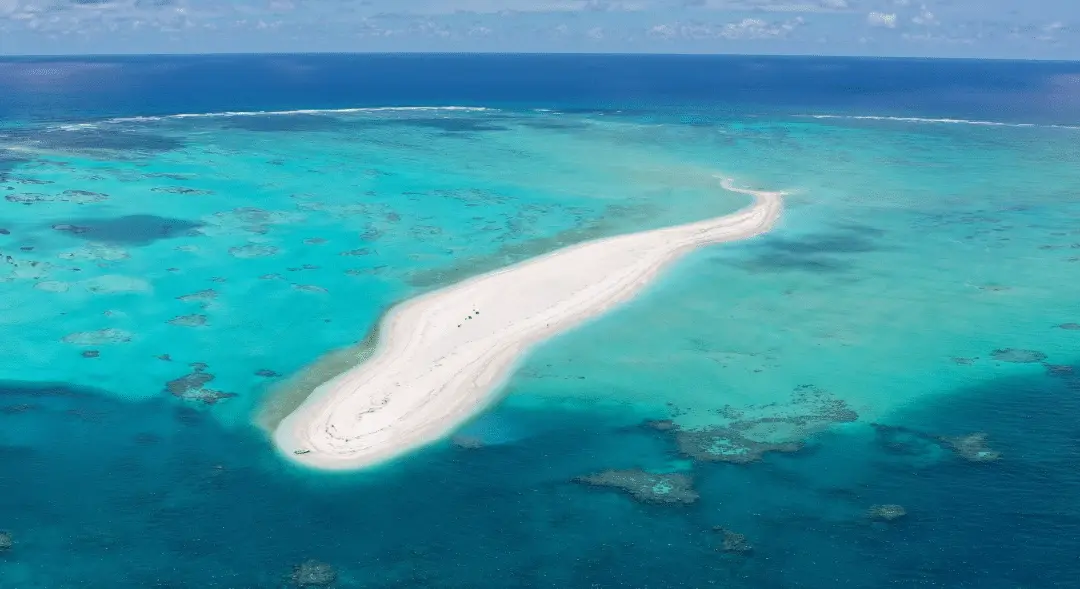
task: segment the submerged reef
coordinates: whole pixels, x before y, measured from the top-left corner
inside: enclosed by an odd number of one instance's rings
[[[721,526],[715,526],[712,531],[722,535],[722,540],[718,549],[724,552],[743,553],[747,553],[753,551],[753,546],[747,540],[745,535],[727,529]]]
[[[186,327],[195,327],[204,326],[207,322],[207,316],[200,314],[192,314],[175,317],[167,323],[174,325]]]
[[[99,345],[106,344],[127,343],[132,339],[133,335],[129,332],[123,330],[111,328],[96,331],[72,333],[64,337],[62,342],[77,345]]]
[[[218,297],[218,293],[213,289],[208,289],[177,297],[177,299],[183,302],[198,302],[205,303],[215,299]]]
[[[990,462],[1000,460],[1001,453],[990,448],[987,443],[987,434],[982,432],[955,437],[939,437],[942,443],[949,448],[959,457],[970,462]]]
[[[675,435],[680,453],[699,461],[727,462],[743,464],[759,461],[766,452],[796,452],[802,448],[802,441],[764,442],[754,440],[743,434],[742,430],[751,427],[757,423],[740,423],[730,427],[713,427],[700,430],[680,431]]]
[[[206,371],[206,365],[201,363],[193,363],[192,372],[178,378],[168,381],[164,387],[167,392],[178,398],[189,401],[196,401],[208,405],[213,405],[222,400],[238,396],[234,393],[229,393],[206,388],[205,385],[214,380],[216,376]]]
[[[72,236],[93,241],[112,244],[147,245],[163,239],[200,235],[197,231],[203,224],[182,219],[143,214],[138,214],[109,218],[91,218],[73,219],[52,225],[53,230],[67,233]]]
[[[903,506],[895,504],[883,504],[881,505],[873,505],[867,510],[866,515],[869,519],[876,521],[892,522],[902,518],[908,514]]]
[[[243,207],[227,211],[216,213],[207,218],[208,223],[226,232],[237,230],[259,234],[267,233],[272,225],[276,225],[296,223],[304,220],[305,216],[299,213],[280,211],[272,211],[251,207]]]
[[[106,275],[83,281],[81,284],[87,291],[97,295],[128,292],[149,292],[153,288],[148,281],[138,278],[116,275]]]
[[[58,195],[54,195],[35,193],[19,193],[9,194],[4,197],[7,201],[19,204],[29,205],[43,203],[66,202],[77,204],[90,204],[102,202],[109,199],[107,194],[100,193],[82,190],[66,190]]]
[[[1044,353],[1033,350],[1008,348],[993,350],[992,355],[993,359],[1000,362],[1019,363],[1037,363],[1045,361],[1048,356]]]
[[[149,189],[152,192],[169,194],[192,195],[210,195],[214,194],[213,191],[207,190],[173,186],[169,186],[167,187],[157,187]]]
[[[934,457],[942,455],[944,450],[939,440],[934,436],[899,426],[894,426],[872,423],[871,426],[875,431],[877,443],[886,451],[893,454],[915,457]]]
[[[484,447],[484,442],[479,438],[474,436],[460,435],[454,435],[450,441],[452,446],[462,449],[474,450]]]
[[[1056,326],[1061,329],[1068,330],[1080,331],[1080,323],[1066,323]]]
[[[573,478],[573,482],[595,487],[608,487],[623,491],[639,502],[657,504],[690,504],[699,500],[699,494],[694,490],[692,478],[688,474],[680,473],[653,474],[640,469],[628,469],[626,470],[608,470],[585,476]]]
[[[1059,377],[1071,377],[1075,372],[1075,368],[1070,365],[1064,365],[1044,364],[1047,375]]]
[[[668,419],[662,420],[647,420],[642,423],[642,426],[648,429],[662,432],[666,432],[678,429],[679,426],[672,420]]]
[[[804,385],[796,388],[789,403],[739,409],[726,407],[719,413],[729,420],[728,424],[692,430],[681,429],[674,425],[663,426],[675,432],[675,439],[680,453],[697,461],[722,462],[744,464],[758,461],[768,452],[795,452],[801,449],[806,438],[835,424],[857,421],[858,416],[845,402],[812,385]]]
[[[235,258],[244,259],[258,258],[276,256],[280,249],[274,246],[255,244],[229,248],[229,254]]]
[[[289,578],[295,586],[304,587],[324,587],[333,584],[337,577],[336,570],[331,565],[312,559],[310,559],[295,567]]]
[[[4,552],[10,549],[14,546],[14,541],[13,537],[10,532],[0,531],[0,553]]]
[[[88,243],[84,247],[59,254],[57,258],[68,260],[77,260],[81,259],[97,261],[115,261],[125,259],[129,257],[128,252],[120,248],[101,243]]]
[[[1001,457],[1001,453],[989,447],[986,433],[981,432],[952,437],[926,433],[900,426],[892,426],[875,423],[871,424],[877,435],[878,442],[891,452],[913,456],[930,456],[945,450],[966,461],[980,463],[998,461]]]

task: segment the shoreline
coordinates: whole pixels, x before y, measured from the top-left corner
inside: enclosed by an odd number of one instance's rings
[[[315,388],[305,401],[278,423],[271,437],[281,453],[297,463],[322,470],[349,470],[378,465],[442,438],[491,403],[524,354],[534,345],[577,326],[633,298],[671,264],[694,249],[711,244],[747,239],[768,231],[781,216],[783,192],[756,191],[736,187],[731,179],[721,180],[723,190],[754,196],[754,203],[732,214],[686,224],[583,242],[412,298],[390,309],[377,327],[382,336],[370,358]]]

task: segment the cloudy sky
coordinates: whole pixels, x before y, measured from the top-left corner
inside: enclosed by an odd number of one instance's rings
[[[1005,57],[1010,58],[1080,59],[1080,0],[234,0],[0,0],[0,54],[173,53],[293,51],[416,51],[645,52]]]

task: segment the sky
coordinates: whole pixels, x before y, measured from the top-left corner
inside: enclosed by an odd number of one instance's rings
[[[1080,0],[236,0],[0,0],[0,55],[151,53],[287,52],[396,52],[400,51],[791,54],[1009,58],[1080,60]]]

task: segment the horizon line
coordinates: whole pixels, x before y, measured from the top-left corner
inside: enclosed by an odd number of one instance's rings
[[[1080,59],[1059,59],[1012,57],[978,57],[966,56],[956,57],[934,56],[895,56],[844,54],[788,54],[780,53],[764,54],[740,53],[624,52],[608,52],[474,51],[264,51],[260,52],[244,51],[224,51],[218,52],[167,53],[163,52],[137,53],[89,53],[85,54],[69,53],[41,54],[0,54],[0,61],[24,59],[156,57],[174,58],[179,57],[211,57],[234,56],[246,57],[275,56],[441,56],[449,57],[518,56],[543,56],[637,57],[763,58],[798,59],[833,59],[911,61],[975,61],[1080,64]]]

